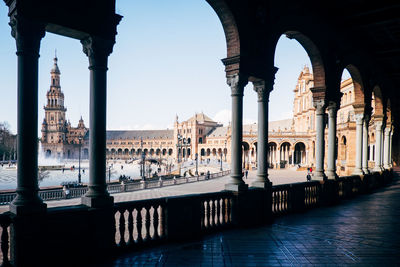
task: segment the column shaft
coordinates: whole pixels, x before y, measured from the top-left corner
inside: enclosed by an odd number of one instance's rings
[[[232,112],[231,135],[231,149],[232,153],[231,160],[231,178],[225,186],[225,189],[229,190],[238,191],[248,188],[247,187],[242,178],[242,153],[243,111],[243,92],[244,88],[247,83],[247,79],[238,74],[228,77],[228,83],[231,88],[232,106]]]
[[[266,88],[266,85],[264,81],[258,81],[253,83],[254,85],[254,89],[258,95],[258,123],[257,156],[258,160],[257,171],[257,176],[255,180],[252,184],[252,186],[260,187],[265,188],[266,184],[269,184],[268,175],[267,157],[268,143],[268,109],[269,93],[271,88]]]
[[[328,124],[328,151],[327,170],[326,174],[327,174],[328,179],[333,179],[337,178],[336,169],[335,157],[336,147],[336,132],[337,124],[336,126],[337,120],[337,107],[336,103],[330,103],[329,107],[328,108],[329,119]]]
[[[363,175],[362,166],[362,153],[363,155],[362,149],[363,145],[362,147],[364,120],[364,114],[356,114],[356,155],[355,168],[353,172],[354,175]]]
[[[38,64],[40,43],[45,34],[45,30],[44,26],[19,17],[11,19],[12,34],[16,40],[18,61],[17,70],[17,90],[18,94],[17,98],[18,104],[17,109],[18,113],[17,118],[17,125],[18,129],[17,142],[18,157],[17,162],[18,167],[17,172],[17,195],[10,205],[10,211],[16,214],[21,214],[41,212],[45,211],[46,205],[38,195],[39,186],[38,185]]]
[[[326,178],[324,171],[324,166],[325,146],[325,133],[324,135],[325,127],[325,123],[324,119],[325,111],[325,105],[323,101],[320,101],[316,103],[316,135],[316,162],[315,179],[325,180]]]
[[[385,169],[389,169],[390,168],[389,163],[389,154],[390,132],[390,126],[388,127],[386,127],[384,133],[384,147],[383,151],[384,161],[384,167]]]
[[[374,171],[382,171],[382,165],[381,154],[382,150],[381,146],[382,140],[382,121],[375,121],[376,132],[375,137],[376,142],[375,145],[375,166]]]
[[[365,174],[367,174],[369,173],[368,164],[368,128],[369,122],[366,116],[363,123],[363,129],[362,154],[362,169]]]
[[[392,154],[393,144],[392,146],[393,134],[394,128],[393,125],[391,131],[390,135],[389,148],[389,164],[392,169],[393,166],[393,161]]]
[[[109,194],[107,190],[106,177],[106,111],[107,89],[107,65],[108,57],[112,50],[113,42],[90,37],[82,41],[84,51],[87,55],[89,59],[90,81],[90,117],[89,146],[89,167],[90,173],[89,180],[88,191],[82,198],[82,204],[92,207],[99,207],[112,205],[113,199]]]

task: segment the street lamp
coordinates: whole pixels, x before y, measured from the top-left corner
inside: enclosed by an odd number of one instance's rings
[[[141,175],[143,182],[145,179],[145,153],[143,149],[143,140],[141,136],[141,144],[142,156],[141,154],[142,158],[141,171]]]
[[[225,161],[226,163],[226,157],[227,151],[226,147],[227,143],[227,140],[225,140],[225,147],[224,151]]]
[[[82,137],[80,136],[78,137],[79,143],[79,155],[78,159],[79,157],[78,170],[78,182],[80,185],[81,181],[81,164],[80,166],[81,160],[81,145]]]
[[[223,155],[221,154],[223,154],[221,150],[220,157],[220,171],[223,171],[222,162],[223,162],[222,157]]]
[[[177,137],[178,138],[178,142],[176,146],[177,146],[178,152],[178,163],[180,163],[181,146],[180,142],[182,141],[182,137],[179,133]]]
[[[198,175],[198,153],[195,154],[196,166],[196,170],[195,175],[199,176]]]

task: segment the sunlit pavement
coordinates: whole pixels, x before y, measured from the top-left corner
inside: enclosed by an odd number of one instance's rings
[[[400,266],[400,260],[400,183],[398,179],[392,185],[371,194],[362,195],[350,200],[342,201],[339,205],[315,209],[304,213],[288,215],[276,219],[273,224],[261,227],[249,229],[237,229],[206,236],[198,240],[190,242],[170,244],[125,254],[98,266],[198,266],[332,266]]]
[[[165,187],[161,188],[142,190],[131,192],[113,194],[114,202],[120,202],[136,200],[158,198],[163,197],[212,192],[222,191],[230,176],[226,176],[224,177],[218,178],[206,181],[197,182],[186,184]],[[302,171],[288,170],[269,170],[269,178],[274,184],[282,184],[306,181],[306,172]],[[47,207],[69,206],[81,204],[81,198],[76,198],[74,199],[62,200],[46,201]],[[256,171],[250,171],[247,180],[244,176],[243,180],[250,185],[256,177]],[[5,206],[0,206],[0,212],[8,211],[9,209],[7,205]]]

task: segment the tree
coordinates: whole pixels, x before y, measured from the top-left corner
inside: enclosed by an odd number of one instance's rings
[[[11,160],[15,159],[16,157],[16,135],[14,135],[9,131],[10,127],[8,123],[6,122],[0,122],[0,161]]]

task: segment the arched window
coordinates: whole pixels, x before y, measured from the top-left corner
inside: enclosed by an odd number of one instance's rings
[[[204,138],[200,137],[198,142],[199,144],[203,144],[203,139]]]

